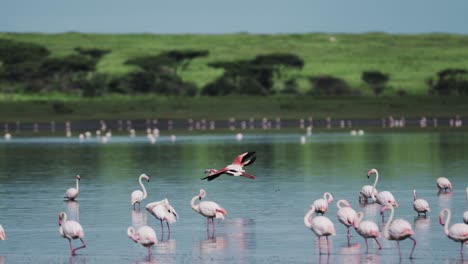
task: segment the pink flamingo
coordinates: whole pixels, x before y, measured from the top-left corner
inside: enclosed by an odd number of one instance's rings
[[[443,191],[447,192],[447,189],[451,190],[453,189],[452,186],[451,182],[446,178],[444,177],[440,177],[436,179],[436,184],[439,189],[439,191]]]
[[[317,214],[320,214],[319,213],[323,215],[328,209],[329,205],[333,200],[333,196],[329,192],[325,192],[323,196],[323,198],[315,200],[312,205],[314,206],[316,215]]]
[[[346,200],[339,200],[337,203],[338,210],[337,213],[337,217],[339,221],[340,222],[347,227],[347,233],[348,241],[351,236],[350,230],[350,226],[352,226],[356,215],[356,210],[352,209],[348,201]],[[341,204],[344,204],[344,207],[341,206]]]
[[[78,196],[79,192],[79,186],[80,176],[78,175],[75,176],[76,180],[76,188],[69,188],[64,195],[64,198],[66,198],[73,201]]]
[[[210,181],[218,177],[223,174],[226,174],[232,176],[240,176],[252,179],[255,179],[256,177],[252,175],[246,173],[243,167],[252,164],[256,159],[255,152],[246,152],[236,157],[234,161],[229,165],[223,168],[218,170],[214,169],[208,169],[204,172],[210,174],[202,179],[202,180],[206,179]]]
[[[400,259],[401,259],[400,241],[408,238],[413,240],[413,246],[410,255],[410,259],[412,259],[413,253],[416,246],[416,240],[412,237],[414,233],[410,224],[410,223],[405,220],[401,219],[397,219],[393,221],[394,212],[394,208],[392,204],[388,204],[381,209],[382,212],[389,209],[391,210],[390,216],[385,226],[383,231],[384,237],[388,240],[393,240],[397,241]]]
[[[86,244],[83,239],[84,237],[84,232],[82,227],[78,222],[71,220],[67,220],[67,214],[64,212],[60,212],[58,216],[59,218],[58,225],[59,223],[59,231],[61,236],[68,239],[71,252],[71,255],[74,256],[76,251],[78,250],[86,247]],[[82,246],[73,249],[72,244],[72,239],[76,239],[78,238],[82,241]]]
[[[156,219],[160,220],[162,232],[162,237],[164,233],[164,230],[163,221],[166,221],[169,235],[170,237],[170,232],[171,232],[169,223],[170,224],[171,224],[175,223],[178,219],[178,215],[174,208],[170,205],[168,199],[166,199],[159,201],[150,203],[145,206],[146,210],[154,216],[156,217]]]
[[[468,241],[468,225],[463,223],[458,223],[454,224],[449,228],[449,224],[451,217],[451,213],[450,209],[446,208],[441,211],[439,215],[439,223],[444,226],[444,231],[447,236],[447,237],[456,242],[460,242],[461,244],[461,255],[463,259],[463,244]],[[445,215],[446,216],[446,220],[444,222],[444,220]]]
[[[155,231],[151,227],[147,226],[141,226],[136,230],[132,227],[128,227],[127,231],[127,235],[136,243],[138,243],[145,247],[147,247],[149,256],[153,255],[152,254],[151,247],[156,244],[158,243],[157,238]]]
[[[416,191],[417,190],[413,189],[413,195],[414,199],[413,206],[414,210],[418,213],[418,217],[421,213],[424,213],[424,216],[426,216],[427,212],[430,212],[430,208],[428,203],[426,200],[422,199],[417,199]]]
[[[367,239],[369,238],[373,238],[375,240],[379,247],[378,249],[380,250],[382,249],[381,245],[377,239],[381,236],[378,228],[377,224],[371,221],[365,220],[367,221],[362,221],[364,215],[362,212],[358,212],[355,217],[353,225],[357,233],[362,236],[365,240],[366,244],[366,252],[368,252],[368,243]]]
[[[330,255],[330,249],[328,236],[332,235],[333,236],[337,235],[333,224],[330,220],[330,219],[324,216],[319,216],[313,217],[313,213],[315,210],[314,206],[312,205],[309,210],[304,217],[304,223],[308,228],[312,230],[317,237],[318,238],[319,254],[321,254],[320,241],[320,237],[324,236],[326,238],[327,244],[328,255]]]
[[[376,192],[372,192],[372,196],[371,197],[374,202],[376,202],[381,205],[386,205],[389,203],[393,205],[394,207],[398,207],[398,204],[395,199],[392,193],[388,191],[385,191],[379,192],[376,197],[375,194],[377,192],[375,188],[377,184],[379,178],[379,174],[377,170],[374,168],[370,170],[369,169],[368,175],[367,173],[368,178],[373,174],[377,175],[376,176],[375,181],[373,187],[375,191]]]
[[[216,203],[211,201],[203,201],[196,204],[194,203],[197,199],[201,200],[202,199],[206,196],[206,194],[205,190],[201,189],[198,195],[193,197],[191,201],[191,208],[196,212],[207,218],[207,234],[209,231],[209,218],[210,220],[211,218],[213,231],[212,232],[214,237],[215,229],[214,218],[219,218],[224,219],[224,216],[227,215],[227,211],[220,206]]]
[[[370,197],[371,199],[373,195],[376,196],[377,196],[378,192],[375,186],[378,180],[377,175],[374,186],[370,185],[364,185],[361,190],[359,194],[359,201],[367,202]],[[369,179],[369,174],[368,177]]]
[[[464,220],[464,223],[467,224],[468,224],[468,211],[465,211],[463,216]],[[468,186],[466,189],[467,203],[468,201]]]
[[[0,240],[6,240],[6,235],[4,229],[2,225],[0,225]]]
[[[143,191],[137,190],[133,191],[131,195],[131,203],[133,207],[134,210],[135,208],[135,204],[138,203],[140,209],[140,204],[143,199],[146,199],[147,195],[146,189],[142,182],[142,179],[148,180],[146,181],[149,182],[150,178],[149,176],[145,174],[141,174],[139,177],[139,183]]]

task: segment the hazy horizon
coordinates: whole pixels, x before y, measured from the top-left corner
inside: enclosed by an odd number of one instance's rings
[[[456,0],[445,2],[434,0],[415,0],[410,2],[403,0],[396,0],[389,2],[381,0],[363,0],[354,3],[337,0],[323,0],[315,1],[299,0],[292,2],[269,0],[224,2],[217,0],[208,0],[201,2],[178,0],[167,2],[144,0],[132,3],[122,0],[104,1],[83,0],[79,2],[65,2],[54,0],[33,1],[29,0],[3,2],[0,11],[0,32],[23,33],[64,33],[68,32],[114,34],[125,34],[129,33],[142,34],[230,34],[240,33],[261,34],[344,33],[355,34],[377,32],[392,34],[422,34],[433,33],[468,34],[466,10],[468,10],[468,1]]]

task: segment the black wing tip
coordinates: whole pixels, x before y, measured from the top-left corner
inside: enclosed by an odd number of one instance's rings
[[[247,166],[253,163],[256,159],[256,152],[254,151],[250,152],[246,152],[248,153],[242,158],[242,163],[244,163],[244,166]]]

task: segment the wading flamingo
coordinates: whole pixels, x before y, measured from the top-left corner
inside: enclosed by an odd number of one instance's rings
[[[252,179],[255,179],[256,177],[252,175],[246,173],[243,167],[252,164],[256,159],[255,152],[246,152],[236,157],[234,161],[229,165],[223,168],[218,170],[214,169],[208,169],[204,172],[210,174],[202,179],[202,180],[206,179],[210,181],[218,177],[223,174],[226,174],[232,176],[240,176]]]
[[[0,225],[0,240],[6,240],[6,235],[2,225]]]
[[[319,216],[313,217],[313,213],[315,210],[314,206],[312,205],[309,210],[304,217],[304,222],[305,226],[312,230],[316,236],[317,236],[318,240],[317,244],[319,248],[319,254],[321,254],[320,241],[320,237],[324,236],[326,238],[328,255],[330,255],[330,249],[328,236],[335,236],[336,232],[333,224],[330,219],[324,216]]]
[[[375,240],[379,247],[378,249],[380,250],[382,249],[381,245],[377,239],[381,236],[378,227],[376,223],[371,221],[365,220],[367,221],[362,221],[364,215],[363,212],[358,212],[355,218],[353,223],[353,227],[354,227],[356,232],[364,238],[366,243],[366,252],[368,252],[368,243],[367,239],[369,238],[373,238]]]
[[[421,213],[424,213],[424,216],[426,216],[427,212],[430,212],[430,208],[428,203],[426,200],[422,199],[417,199],[416,191],[417,190],[413,189],[413,195],[414,199],[413,206],[414,210],[418,213],[418,217]]]
[[[350,203],[346,200],[339,200],[337,203],[338,210],[337,213],[337,217],[339,221],[340,222],[347,227],[347,233],[348,241],[351,236],[350,230],[349,229],[353,224],[356,214],[355,210],[351,208]],[[341,204],[345,204],[342,208]]]
[[[370,178],[371,174],[376,174],[374,183],[373,188],[376,192],[372,192],[372,196],[371,197],[373,201],[383,206],[388,204],[389,203],[393,205],[394,207],[398,207],[398,204],[395,199],[392,193],[388,191],[384,191],[380,192],[376,195],[374,194],[377,193],[377,192],[375,188],[377,184],[379,178],[379,174],[377,170],[374,168],[367,173],[367,177]]]
[[[451,190],[453,189],[452,186],[451,182],[446,178],[444,177],[440,177],[436,179],[436,184],[439,189],[439,191],[443,191],[447,192],[447,189]]]
[[[227,211],[220,206],[216,203],[211,201],[202,201],[197,204],[195,204],[196,199],[200,200],[203,199],[206,195],[206,194],[205,190],[201,189],[198,195],[193,197],[191,201],[191,208],[203,216],[207,218],[207,234],[209,231],[209,219],[211,219],[212,223],[212,230],[213,236],[214,238],[215,229],[214,218],[219,218],[224,219],[224,216],[227,215]]]
[[[468,211],[465,211],[463,216],[464,220],[464,223],[467,224],[468,224]],[[467,202],[468,204],[468,186],[466,189]]]
[[[460,252],[463,259],[463,244],[468,241],[468,225],[463,223],[459,223],[453,224],[450,228],[448,227],[450,222],[451,217],[451,213],[450,209],[446,208],[441,211],[439,215],[439,223],[444,226],[444,231],[448,238],[456,242],[460,242],[461,243],[461,247]],[[444,222],[444,218],[445,216],[445,220]]]
[[[61,236],[68,239],[71,252],[71,255],[74,256],[76,251],[78,250],[86,247],[86,244],[83,239],[84,237],[84,232],[81,225],[77,222],[72,220],[67,220],[67,214],[64,212],[60,212],[58,216],[59,218],[58,225],[59,223],[59,231]],[[78,237],[81,241],[83,245],[74,249],[73,250],[72,244],[72,240],[74,239],[78,239]]]
[[[79,186],[80,176],[78,175],[75,176],[76,180],[76,188],[69,188],[64,195],[64,198],[68,199],[73,201],[78,196],[79,192]]]
[[[143,191],[137,190],[133,191],[131,195],[131,203],[133,207],[133,209],[135,209],[135,205],[137,202],[140,210],[140,204],[143,199],[146,199],[147,195],[146,189],[142,182],[142,179],[148,180],[146,181],[149,182],[150,178],[149,176],[145,174],[141,174],[139,177],[139,183]]]
[[[413,240],[413,246],[410,255],[410,259],[412,259],[414,250],[416,246],[416,240],[412,237],[414,233],[410,224],[410,223],[405,220],[401,219],[397,219],[393,221],[394,212],[394,208],[392,204],[388,204],[381,209],[382,212],[389,209],[391,211],[390,216],[384,228],[383,233],[384,237],[388,240],[393,240],[397,241],[398,248],[400,259],[401,259],[400,241],[408,238]]]
[[[319,213],[323,215],[328,209],[329,205],[333,200],[333,196],[329,192],[325,192],[322,198],[315,200],[312,205],[314,206],[316,215],[317,214],[320,214]]]
[[[132,227],[128,227],[127,231],[127,235],[136,243],[138,243],[147,248],[149,256],[151,256],[152,252],[151,247],[156,244],[158,243],[157,238],[155,231],[151,227],[147,226],[141,226],[136,230]]]
[[[166,221],[168,230],[170,236],[171,229],[169,224],[171,224],[175,223],[178,219],[178,215],[174,208],[170,205],[168,199],[166,199],[159,201],[150,203],[146,205],[145,209],[157,219],[160,220],[162,233],[162,238],[164,235],[164,230],[163,221]]]
[[[368,198],[372,198],[373,194],[375,196],[377,196],[378,192],[376,188],[375,187],[378,180],[377,175],[374,186],[370,185],[364,185],[361,190],[359,194],[359,202],[368,202]],[[368,177],[369,179],[369,176]]]

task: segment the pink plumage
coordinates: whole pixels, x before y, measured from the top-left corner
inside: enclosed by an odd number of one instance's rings
[[[367,221],[362,221],[364,214],[360,212],[356,214],[353,225],[357,233],[362,236],[365,240],[366,244],[366,253],[368,250],[368,243],[367,239],[369,238],[373,238],[379,246],[379,250],[383,249],[382,248],[381,245],[377,239],[381,237],[378,227],[376,223],[371,221],[365,220]]]
[[[456,242],[460,242],[461,244],[461,253],[463,259],[463,244],[468,241],[468,225],[463,223],[458,223],[454,224],[449,228],[450,221],[451,217],[451,213],[450,209],[446,208],[441,211],[439,215],[439,223],[444,226],[444,232],[447,236],[447,237]],[[444,222],[444,219],[445,215],[446,217]]]
[[[333,200],[333,196],[329,192],[325,192],[322,198],[315,200],[312,205],[314,206],[316,214],[320,214],[319,213],[323,215],[328,209],[329,205]]]
[[[337,213],[337,217],[340,223],[341,223],[346,226],[347,230],[347,235],[349,239],[351,236],[349,228],[353,225],[356,214],[355,210],[351,208],[350,203],[346,200],[339,200],[337,203],[338,210]],[[342,207],[341,204],[345,204]]]
[[[214,218],[219,218],[224,219],[224,216],[227,215],[227,211],[219,205],[217,203],[210,201],[203,201],[196,204],[195,203],[196,199],[200,200],[203,199],[206,195],[206,191],[202,189],[200,189],[200,191],[198,195],[193,197],[191,201],[191,206],[193,210],[197,212],[203,216],[207,218],[207,233],[209,230],[209,221],[211,218],[212,224],[212,232],[214,237],[215,229]]]
[[[413,240],[413,246],[410,254],[410,258],[413,258],[413,253],[416,246],[416,240],[412,237],[414,233],[410,224],[406,220],[400,219],[393,220],[394,212],[394,208],[392,204],[388,204],[382,208],[381,211],[382,212],[389,209],[391,210],[390,216],[385,226],[383,231],[384,237],[388,240],[393,240],[397,241],[400,259],[401,258],[400,241],[408,238]]]
[[[304,223],[308,228],[312,230],[314,234],[318,237],[319,240],[322,236],[326,237],[327,245],[328,255],[330,255],[330,249],[328,236],[335,236],[336,232],[333,224],[330,220],[330,219],[324,216],[319,216],[313,217],[313,212],[315,211],[315,207],[311,206],[309,210],[304,217]],[[319,249],[320,251],[320,247],[319,245]]]

